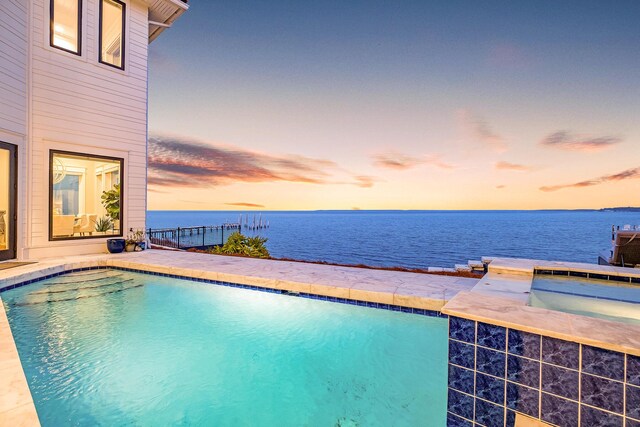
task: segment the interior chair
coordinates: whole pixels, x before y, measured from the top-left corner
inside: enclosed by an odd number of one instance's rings
[[[77,219],[73,228],[73,232],[81,235],[85,235],[85,233],[89,233],[90,236],[95,231],[95,227],[97,219],[97,214],[83,214]]]
[[[64,237],[73,236],[74,232],[75,216],[73,215],[53,215],[52,227],[53,225],[52,233],[53,237]]]

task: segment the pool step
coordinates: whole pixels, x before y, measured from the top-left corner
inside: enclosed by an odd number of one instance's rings
[[[135,279],[130,278],[128,279],[118,279],[105,283],[96,284],[92,284],[84,286],[80,286],[69,288],[65,288],[59,289],[56,287],[48,287],[44,289],[39,291],[32,292],[28,295],[50,294],[61,293],[94,289],[112,286],[131,282]],[[69,284],[76,284],[74,283],[66,283]]]
[[[145,285],[141,283],[135,283],[129,286],[125,286],[96,293],[90,294],[65,297],[51,298],[51,295],[44,296],[43,298],[28,298],[17,301],[14,300],[9,302],[9,305],[14,306],[26,306],[40,304],[44,304],[60,302],[73,301],[81,299],[92,298],[122,292],[129,290],[142,288]]]
[[[121,277],[123,273],[117,272],[106,274],[102,274],[101,277],[93,276],[84,277],[86,276],[80,276],[62,275],[53,282],[45,283],[46,286],[53,286],[71,284],[93,282],[101,281],[110,278]]]

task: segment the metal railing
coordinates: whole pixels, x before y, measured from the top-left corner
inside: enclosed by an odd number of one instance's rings
[[[178,249],[189,249],[191,248],[204,249],[224,244],[233,232],[241,232],[241,224],[222,224],[224,225],[212,226],[182,227],[174,228],[153,229],[149,228],[147,234],[151,244]]]

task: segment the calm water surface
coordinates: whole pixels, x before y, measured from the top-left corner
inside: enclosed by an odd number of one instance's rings
[[[611,225],[640,224],[640,214],[631,212],[569,211],[342,211],[286,212],[264,212],[261,218],[270,220],[270,229],[258,232],[269,239],[267,245],[273,256],[344,263],[360,263],[379,266],[427,267],[432,266],[448,267],[484,256],[503,256],[583,262],[596,262],[600,252],[610,247]],[[148,226],[153,228],[220,224],[226,221],[238,222],[239,211],[149,211],[147,215]]]
[[[2,293],[2,298],[42,426],[51,426],[320,426],[443,426],[445,422],[447,387],[447,323],[445,319],[246,290],[112,270],[101,270],[61,276]]]

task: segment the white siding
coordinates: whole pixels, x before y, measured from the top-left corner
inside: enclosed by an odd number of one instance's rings
[[[16,134],[23,138],[26,132],[26,118],[27,100],[26,95],[27,41],[27,7],[23,1],[17,0],[1,0],[0,6],[0,132]],[[5,140],[9,137],[0,135],[0,140]]]
[[[129,228],[145,228],[146,207],[147,82],[148,13],[146,5],[141,1],[127,1],[127,13],[125,47],[125,70],[121,71],[98,62],[98,0],[85,0],[83,14],[82,56],[78,56],[50,47],[48,37],[49,0],[32,0],[31,105],[30,166],[29,197],[27,249],[24,257],[35,257],[105,251],[104,239],[50,242],[48,226],[49,219],[49,149],[56,149],[93,154],[108,155],[125,158],[123,225],[125,235]]]
[[[22,214],[27,192],[26,186],[20,184],[26,182],[27,170],[27,105],[28,31],[28,3],[21,0],[0,0],[0,141],[10,143],[18,146],[19,163],[18,168],[18,218],[17,243],[18,255],[25,244],[25,233],[27,222],[26,215]]]

